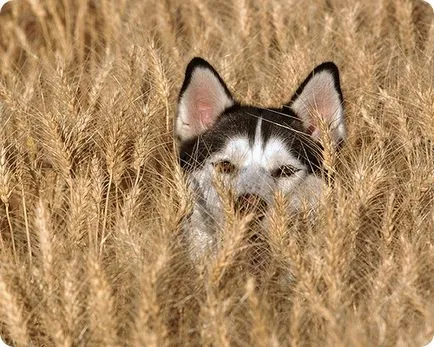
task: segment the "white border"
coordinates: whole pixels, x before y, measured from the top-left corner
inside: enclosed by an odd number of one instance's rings
[[[427,2],[434,10],[434,0],[425,0],[426,4]]]
[[[0,0],[0,12],[2,8],[7,2],[12,1],[10,0]],[[2,347],[1,340],[0,341],[0,347]]]
[[[0,12],[2,8],[7,2],[12,1],[10,0],[0,0]],[[434,336],[433,339],[424,346],[425,347],[434,347]],[[434,0],[425,0],[426,4],[427,2],[434,10]],[[11,347],[7,345],[6,345],[0,336],[0,347]]]
[[[0,336],[0,347],[11,347],[5,343],[4,342]]]
[[[433,335],[433,339],[424,346],[425,347],[434,347],[434,337]]]

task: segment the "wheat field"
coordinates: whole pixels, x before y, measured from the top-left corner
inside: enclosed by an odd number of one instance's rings
[[[424,2],[404,0],[231,1],[121,0],[15,0],[4,7],[0,15],[0,334],[6,343],[17,346],[423,346],[434,334],[434,13]],[[314,65],[331,59],[340,67],[349,136],[340,153],[325,153],[326,166],[333,174],[314,219],[307,210],[290,217],[285,212],[285,199],[277,194],[266,245],[262,250],[267,260],[256,273],[247,270],[246,222],[233,217],[221,231],[224,240],[215,258],[192,265],[182,240],[182,222],[192,209],[191,196],[178,163],[173,127],[177,98],[187,62],[195,56],[202,56],[216,67],[238,100],[267,108],[285,103]]]

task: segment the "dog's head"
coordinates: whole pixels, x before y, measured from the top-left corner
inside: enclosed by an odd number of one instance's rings
[[[241,104],[236,101],[220,76],[210,64],[201,58],[194,58],[187,66],[185,77],[179,96],[175,129],[180,145],[180,162],[183,169],[189,174],[197,203],[209,218],[219,219],[220,200],[213,183],[217,176],[233,193],[238,210],[264,209],[272,204],[275,190],[279,190],[285,194],[292,207],[297,208],[303,200],[314,203],[318,197],[323,181],[320,173],[323,163],[321,140],[325,132],[333,146],[338,147],[346,137],[342,92],[341,94],[338,68],[330,61],[316,67],[299,87],[290,101],[281,108],[260,108]]]

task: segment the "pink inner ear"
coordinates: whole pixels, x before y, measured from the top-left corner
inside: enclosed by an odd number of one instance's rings
[[[334,85],[333,77],[329,72],[321,71],[313,76],[309,81],[299,96],[293,102],[292,107],[303,122],[307,133],[314,137],[319,136],[322,123],[326,126],[330,126],[332,132],[342,121],[342,108],[338,93]],[[331,135],[338,138],[341,134]]]
[[[199,75],[193,83],[192,88],[189,92],[192,97],[191,100],[190,109],[192,112],[191,116],[195,125],[196,130],[206,129],[212,126],[221,110],[222,105],[219,104],[218,90],[219,86],[218,82],[211,78],[203,78],[209,76],[203,76]]]
[[[332,87],[328,88],[330,89],[323,88],[319,94],[315,95],[314,103],[320,115],[324,118],[325,122],[329,123],[333,121],[333,118],[336,111],[336,102],[340,102],[337,98],[332,92]]]
[[[209,128],[207,127],[213,126],[212,125],[214,121],[212,114],[213,114],[213,109],[209,100],[203,99],[197,101],[196,109],[198,113],[198,117],[201,124],[204,128]]]

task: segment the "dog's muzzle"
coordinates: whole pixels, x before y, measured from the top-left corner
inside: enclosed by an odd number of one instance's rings
[[[267,208],[267,204],[266,201],[256,194],[252,194],[246,193],[248,194],[243,194],[239,196],[236,200],[235,205],[235,210],[242,215],[246,215],[252,213],[256,217],[260,218],[264,216]]]

